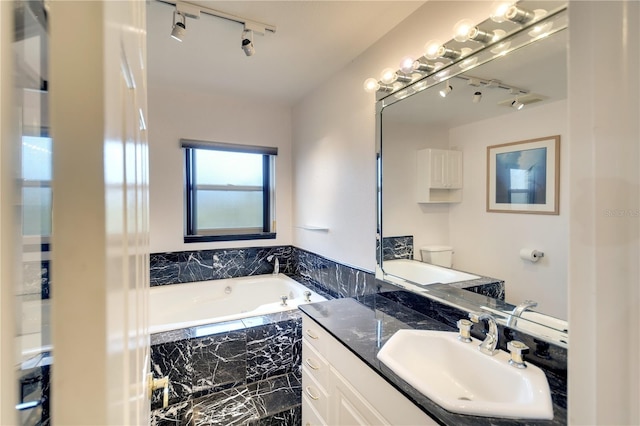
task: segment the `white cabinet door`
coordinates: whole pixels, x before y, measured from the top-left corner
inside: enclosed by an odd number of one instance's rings
[[[303,398],[302,411],[303,425],[327,424],[332,425],[432,425],[437,424],[426,414],[337,340],[311,319],[303,314]]]
[[[338,425],[391,425],[370,403],[366,401],[358,391],[337,372],[333,370],[334,378],[332,413],[332,423]]]
[[[428,158],[426,166],[429,170],[430,183],[429,188],[448,188],[448,179],[449,157],[447,150],[429,149],[427,157]]]
[[[460,202],[462,193],[462,152],[449,150],[435,149],[423,149],[416,152],[417,166],[416,174],[417,178],[416,188],[417,203],[443,203]]]

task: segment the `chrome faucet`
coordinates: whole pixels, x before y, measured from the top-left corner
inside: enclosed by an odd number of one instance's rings
[[[507,326],[512,327],[516,325],[517,319],[521,317],[522,313],[526,310],[535,307],[539,304],[537,302],[530,300],[526,300],[515,307],[509,317],[507,322]]]
[[[278,258],[274,255],[271,255],[267,257],[267,261],[272,262],[270,261],[274,260],[274,264],[273,275],[278,275],[279,273],[279,262]]]
[[[497,324],[494,317],[492,315],[485,313],[477,313],[471,312],[469,315],[470,320],[475,323],[479,323],[481,321],[486,321],[488,325],[489,329],[486,334],[485,340],[478,346],[479,350],[483,353],[491,356],[495,355],[498,351],[497,347],[498,343],[498,331]]]

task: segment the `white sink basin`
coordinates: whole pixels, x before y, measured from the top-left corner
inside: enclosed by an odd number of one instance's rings
[[[378,353],[377,357],[396,374],[424,395],[445,409],[456,413],[491,417],[553,419],[553,409],[548,382],[542,370],[530,363],[526,369],[519,369],[507,364],[510,356],[507,352],[500,351],[494,356],[485,355],[478,350],[479,341],[475,339],[470,343],[463,343],[457,339],[458,333],[422,330],[400,330],[394,334]]]

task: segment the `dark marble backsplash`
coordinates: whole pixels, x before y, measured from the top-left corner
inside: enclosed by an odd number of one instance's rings
[[[274,264],[273,256],[278,259],[280,272],[290,276],[321,294],[332,297],[355,297],[380,291],[380,284],[376,282],[374,275],[370,272],[345,265],[307,251],[290,246],[266,247],[191,251],[150,254],[150,278],[151,286],[165,285],[266,274],[273,272]]]
[[[406,259],[413,259],[414,253],[414,247],[413,236],[394,236],[390,237],[382,237],[382,252],[383,260]],[[379,246],[379,240],[377,253],[380,253]],[[378,264],[379,262],[379,254],[378,257]]]
[[[258,247],[234,249],[225,249],[156,253],[150,254],[150,285],[153,286],[230,278],[272,273],[274,267],[274,260],[268,261],[269,256],[274,256],[278,259],[280,272],[289,274],[293,269],[291,261],[293,248],[289,246],[276,246],[272,247]]]

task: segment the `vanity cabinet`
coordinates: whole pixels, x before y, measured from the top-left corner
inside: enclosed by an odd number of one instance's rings
[[[437,149],[423,149],[417,151],[417,203],[441,203],[460,202],[462,198],[462,152],[460,151]]]
[[[302,391],[302,426],[332,425],[436,425],[437,423],[363,362],[340,342],[334,338],[314,321],[303,314]]]

